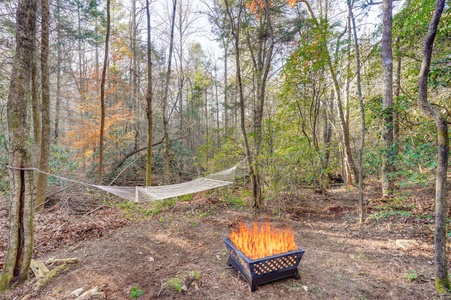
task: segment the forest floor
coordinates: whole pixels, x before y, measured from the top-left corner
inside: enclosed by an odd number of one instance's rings
[[[227,253],[223,241],[240,219],[248,224],[254,220],[254,212],[251,205],[240,198],[237,190],[227,189],[210,194],[199,194],[191,199],[166,205],[147,204],[138,205],[122,201],[112,205],[89,203],[89,199],[106,197],[100,192],[89,195],[65,191],[52,196],[44,212],[36,216],[35,241],[35,259],[45,262],[50,258],[79,258],[77,263],[68,265],[45,286],[37,291],[32,290],[36,280],[32,274],[28,282],[0,295],[1,299],[21,299],[26,295],[32,295],[28,299],[73,299],[71,292],[82,287],[84,292],[96,286],[110,299],[176,299],[422,299],[451,299],[437,294],[434,290],[433,208],[434,196],[433,188],[417,188],[401,191],[392,199],[378,199],[379,189],[376,184],[365,187],[365,200],[367,204],[365,224],[358,224],[358,191],[339,188],[320,194],[307,190],[281,195],[279,199],[266,203],[264,211],[259,214],[264,219],[270,218],[274,226],[289,226],[294,230],[296,244],[306,251],[298,267],[300,279],[288,278],[257,286],[256,292],[250,292],[247,282],[232,268],[226,265]],[[3,204],[0,208],[0,270],[2,266],[7,244],[7,214]],[[145,217],[145,215],[160,211],[157,215]]]

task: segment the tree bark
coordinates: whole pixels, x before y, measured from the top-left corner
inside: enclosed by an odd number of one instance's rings
[[[382,133],[384,145],[384,150],[382,156],[382,196],[386,197],[392,195],[393,191],[393,181],[390,177],[390,175],[393,171],[393,102],[393,66],[392,43],[392,0],[383,0],[383,29],[381,45],[382,47],[382,58],[383,80],[383,98],[382,102],[383,114],[383,125]]]
[[[36,59],[33,59],[33,63],[31,77],[31,92],[32,108],[33,116],[32,114],[33,124],[33,135],[36,152],[38,155],[40,150],[41,144],[41,119],[39,95],[38,80],[37,67],[37,63]]]
[[[430,22],[427,34],[424,42],[423,55],[418,84],[419,88],[418,101],[418,105],[423,113],[435,121],[437,130],[437,139],[438,149],[436,179],[435,204],[435,232],[434,236],[435,252],[435,264],[436,268],[435,272],[436,290],[440,293],[444,293],[450,290],[450,282],[448,276],[446,243],[447,237],[446,233],[447,219],[447,189],[446,185],[449,151],[449,135],[446,115],[432,106],[428,99],[428,76],[430,69],[434,41],[439,23],[445,4],[445,0],[436,0],[435,10]]]
[[[50,94],[49,71],[48,61],[49,59],[49,20],[50,22],[49,13],[49,0],[41,0],[41,12],[42,16],[41,21],[42,25],[41,26],[42,30],[41,35],[41,69],[42,103],[42,112],[41,116],[42,120],[41,144],[40,151],[40,156],[39,169],[48,173],[49,165],[50,139]],[[44,208],[45,196],[47,185],[48,175],[41,172],[38,174],[35,207],[35,212],[42,212]]]
[[[9,138],[8,146],[9,154],[10,197],[9,232],[8,248],[5,258],[5,264],[0,279],[0,291],[4,291],[14,282],[21,282],[27,279],[33,250],[33,215],[34,181],[33,171],[19,170],[19,168],[31,168],[31,150],[29,146],[30,131],[27,122],[27,106],[29,99],[29,95],[34,47],[37,7],[37,0],[29,0],[25,1],[19,1],[17,10],[16,49],[10,83],[7,105],[7,118]]]
[[[146,0],[146,6],[147,28],[147,72],[148,78],[146,96],[146,101],[147,105],[146,110],[148,130],[147,156],[146,167],[146,186],[151,186],[152,170],[152,149],[153,127],[153,120],[152,116],[153,112],[152,105],[153,100],[152,97],[152,60],[151,37],[151,30],[150,7],[149,0]]]
[[[101,85],[100,89],[101,89],[100,101],[101,111],[100,129],[99,154],[99,184],[102,184],[103,180],[103,164],[104,142],[104,138],[105,116],[105,85],[108,62],[109,41],[110,33],[110,0],[107,0],[107,8],[106,6],[107,14],[107,24],[105,42],[105,50],[103,68],[102,72]]]

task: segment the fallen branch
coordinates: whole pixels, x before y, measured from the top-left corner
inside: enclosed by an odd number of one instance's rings
[[[38,279],[43,278],[44,278],[49,272],[48,268],[40,261],[32,259],[30,265],[30,267],[33,273]]]
[[[38,291],[50,281],[53,277],[57,275],[57,273],[65,269],[66,265],[66,263],[64,263],[56,267],[50,271],[42,278],[37,281],[33,289],[36,293]]]
[[[62,263],[71,264],[77,263],[79,260],[79,258],[68,258],[60,259],[50,258],[45,262],[48,264]]]

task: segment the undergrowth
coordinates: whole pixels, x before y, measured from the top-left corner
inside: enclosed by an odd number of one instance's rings
[[[150,218],[159,214],[171,208],[176,205],[179,200],[178,198],[171,198],[169,199],[153,201],[145,203],[137,203],[129,201],[117,202],[108,202],[112,207],[116,207],[124,212],[126,218],[130,220],[138,220],[143,219]]]

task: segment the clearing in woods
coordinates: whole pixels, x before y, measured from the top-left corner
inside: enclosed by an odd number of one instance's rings
[[[239,220],[253,222],[254,212],[249,202],[244,201],[237,190],[225,188],[213,193],[196,195],[189,200],[169,201],[138,206],[127,202],[116,202],[115,206],[103,205],[89,199],[103,199],[105,194],[94,192],[90,194],[69,191],[53,195],[43,214],[36,216],[35,259],[45,262],[49,258],[79,258],[78,263],[69,265],[39,291],[33,291],[34,277],[27,283],[1,295],[1,299],[20,299],[29,293],[32,299],[74,299],[69,293],[80,288],[86,291],[96,286],[110,299],[311,299],[443,299],[434,290],[433,206],[434,193],[432,188],[417,188],[404,191],[391,200],[377,198],[379,193],[377,185],[366,187],[365,196],[368,202],[367,219],[363,225],[358,225],[357,192],[343,189],[335,189],[319,195],[307,190],[281,195],[279,199],[267,202],[261,218],[270,218],[273,224],[288,225],[294,230],[296,243],[306,252],[299,266],[300,279],[289,278],[258,286],[257,290],[251,293],[247,284],[234,269],[226,266],[227,256],[223,240]],[[4,209],[0,214],[0,268],[7,245],[7,215]]]

